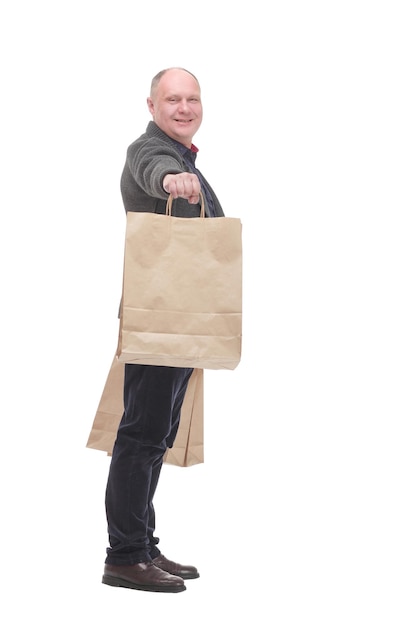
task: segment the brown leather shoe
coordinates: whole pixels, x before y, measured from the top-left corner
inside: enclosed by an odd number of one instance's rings
[[[186,565],[182,565],[169,560],[162,554],[152,560],[157,567],[175,576],[179,576],[183,579],[194,579],[200,576],[197,570],[194,566]]]
[[[159,592],[180,592],[185,590],[184,580],[180,577],[168,573],[160,569],[152,562],[145,562],[134,565],[117,565],[105,564],[102,582],[110,586],[121,587],[139,590]]]

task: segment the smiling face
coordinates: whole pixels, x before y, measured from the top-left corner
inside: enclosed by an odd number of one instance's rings
[[[193,137],[200,127],[202,120],[202,107],[200,89],[198,82],[191,74],[184,70],[178,69],[169,69],[161,78],[155,89],[151,92],[151,96],[147,100],[148,107],[157,126],[170,137],[186,146],[191,147]]]

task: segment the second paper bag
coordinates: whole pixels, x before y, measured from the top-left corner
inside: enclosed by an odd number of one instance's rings
[[[121,362],[180,367],[191,367],[213,369],[234,369],[239,363],[241,356],[242,314],[242,227],[239,218],[184,218],[144,212],[127,212],[123,288],[117,356]]]

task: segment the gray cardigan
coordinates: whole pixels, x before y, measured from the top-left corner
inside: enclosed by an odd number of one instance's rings
[[[128,147],[126,160],[121,179],[121,192],[124,205],[126,211],[165,213],[168,195],[163,188],[162,183],[165,176],[170,173],[175,174],[190,170],[174,143],[152,120],[148,125],[145,133],[141,136]],[[180,198],[173,201],[172,214],[178,217],[200,217],[200,204],[190,205],[187,200]],[[203,176],[203,179],[213,198],[216,217],[225,216],[220,203],[211,187]]]

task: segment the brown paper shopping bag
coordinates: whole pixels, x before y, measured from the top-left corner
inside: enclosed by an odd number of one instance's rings
[[[203,430],[204,408],[203,388],[204,384],[203,369],[194,369],[188,384],[182,407],[179,428],[173,447],[167,451],[163,461],[167,463],[184,467],[204,462],[204,434]],[[115,356],[110,368],[87,442],[87,447],[107,452],[111,456],[119,424],[124,410],[123,403],[124,364]]]
[[[94,419],[87,443],[87,447],[104,451],[111,455],[118,427],[122,417],[124,409],[123,399],[124,365],[114,356],[111,365]]]
[[[234,369],[239,363],[241,356],[242,314],[242,225],[238,218],[204,218],[204,198],[200,218],[179,218],[171,215],[172,197],[169,196],[166,215],[143,212],[127,212],[122,302],[117,356],[121,362],[155,365],[217,369]]]

